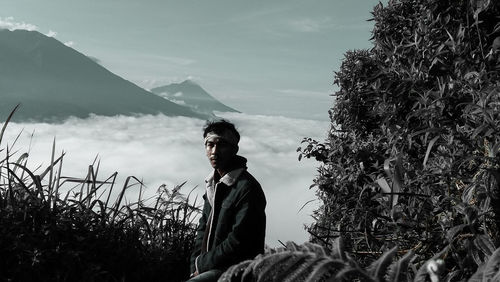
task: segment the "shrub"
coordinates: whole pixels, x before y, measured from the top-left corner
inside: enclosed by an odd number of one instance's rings
[[[135,177],[128,177],[116,201],[110,201],[117,173],[102,181],[98,179],[99,164],[90,165],[87,177],[83,179],[64,177],[60,175],[64,153],[56,159],[53,150],[51,165],[41,173],[37,175],[25,166],[27,154],[16,157],[8,148],[0,149],[7,156],[0,161],[0,280],[11,281],[181,281],[189,276],[189,256],[193,247],[196,225],[192,222],[200,210],[189,202],[189,198],[180,193],[181,185],[168,190],[165,186],[160,187],[152,205],[140,197],[133,203],[123,203],[126,191],[136,185],[142,190],[143,184]],[[62,187],[74,186],[66,195],[62,195]],[[0,143],[6,126],[8,120],[0,133]]]
[[[361,264],[366,264],[396,244],[404,252],[414,251],[417,255],[414,262],[419,265],[439,251],[444,250],[448,279],[469,277],[487,260],[499,244],[500,204],[499,200],[500,168],[500,38],[500,1],[464,0],[433,1],[429,0],[391,0],[385,8],[381,3],[374,8],[373,49],[349,51],[334,79],[339,88],[335,95],[335,103],[329,112],[332,125],[325,143],[306,138],[300,156],[316,158],[321,164],[314,182],[323,205],[315,213],[316,222],[308,228],[312,241],[328,246],[333,239],[341,235],[346,238],[349,249]]]

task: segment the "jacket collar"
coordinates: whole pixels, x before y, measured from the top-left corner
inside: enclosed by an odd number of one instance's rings
[[[247,168],[246,165],[247,161],[246,158],[236,155],[233,161],[233,165],[231,170],[222,177],[219,181],[220,182],[224,183],[225,185],[230,186],[234,184],[241,173],[242,172]],[[209,183],[213,184],[216,171],[214,169],[207,177],[204,181],[208,184]]]
[[[219,181],[227,186],[232,186],[236,181],[240,175],[247,168],[239,168],[234,170],[233,170],[225,174]],[[215,174],[215,170],[213,170],[204,181],[208,184],[212,184],[209,186],[213,186],[214,178]]]
[[[241,173],[245,171],[247,167],[246,166],[246,159],[240,156],[236,156],[234,162],[235,166],[232,170],[224,175],[219,181],[219,183],[222,183],[229,187],[235,184]],[[206,190],[209,203],[213,206],[215,195],[215,186],[214,179],[216,171],[214,169],[207,177],[205,180],[206,184]]]

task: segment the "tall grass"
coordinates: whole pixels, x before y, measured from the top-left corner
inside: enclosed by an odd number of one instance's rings
[[[143,199],[144,184],[134,176],[128,176],[120,190],[116,184],[117,172],[106,178],[99,177],[99,161],[89,165],[86,177],[82,178],[61,176],[61,172],[65,153],[55,155],[55,138],[53,143],[50,165],[38,173],[26,167],[28,155],[4,146],[1,139],[14,110],[4,124],[0,133],[0,217],[0,280],[9,281],[180,281],[186,278],[189,272],[188,258],[193,246],[196,225],[194,221],[199,211],[195,201],[180,192],[185,183],[170,189],[162,184],[154,198]],[[125,201],[129,189],[139,189],[138,197],[131,202]],[[118,191],[118,197],[113,196]]]

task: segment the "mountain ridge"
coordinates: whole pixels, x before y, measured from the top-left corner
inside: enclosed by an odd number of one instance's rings
[[[17,30],[13,31],[0,29],[0,97],[2,101],[0,105],[0,119],[4,120],[13,108],[20,102],[21,106],[14,116],[13,121],[60,121],[72,116],[84,118],[92,114],[109,116],[120,115],[153,114],[164,114],[170,116],[184,116],[205,119],[209,116],[169,101],[154,94],[113,73],[83,54],[65,45],[54,38],[46,36],[36,31]]]

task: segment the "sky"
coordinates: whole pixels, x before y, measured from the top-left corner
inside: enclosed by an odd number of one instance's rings
[[[61,176],[85,178],[89,167],[96,158],[100,161],[97,180],[106,180],[113,172],[118,172],[116,187],[123,187],[126,177],[135,176],[143,181],[147,187],[144,192],[144,199],[154,196],[159,186],[165,183],[169,189],[187,181],[181,190],[186,196],[193,189],[191,200],[198,196],[198,205],[204,190],[204,180],[212,170],[205,156],[201,129],[205,121],[183,117],[168,117],[160,115],[156,116],[128,117],[123,116],[113,117],[94,116],[87,119],[72,118],[61,124],[35,123],[30,124],[16,123],[9,123],[2,142],[2,148],[9,147],[9,151],[17,154],[10,159],[17,159],[25,152],[29,154],[27,167],[39,174],[49,165],[54,137],[56,144],[56,157],[65,152]],[[325,121],[320,121],[234,113],[225,113],[223,117],[235,123],[242,136],[239,154],[248,158],[248,169],[260,183],[265,192],[267,203],[267,226],[266,243],[273,247],[280,246],[280,242],[292,241],[302,243],[308,240],[308,235],[303,225],[313,223],[312,212],[319,205],[314,189],[309,189],[316,171],[317,162],[309,159],[298,161],[297,147],[304,136],[324,140],[329,124]],[[126,196],[129,201],[136,201],[139,189],[128,189]],[[72,185],[66,185],[61,189],[63,198]]]
[[[84,54],[94,58],[111,71],[147,89],[191,78],[224,103],[240,111],[250,114],[275,115],[307,119],[328,120],[327,112],[333,101],[331,95],[335,90],[333,74],[340,66],[344,54],[347,50],[369,48],[373,22],[369,21],[372,9],[379,2],[375,0],[287,0],[257,1],[229,0],[149,0],[145,1],[127,0],[52,0],[48,1],[32,0],[1,0],[0,5],[0,28],[21,24],[52,36]]]

